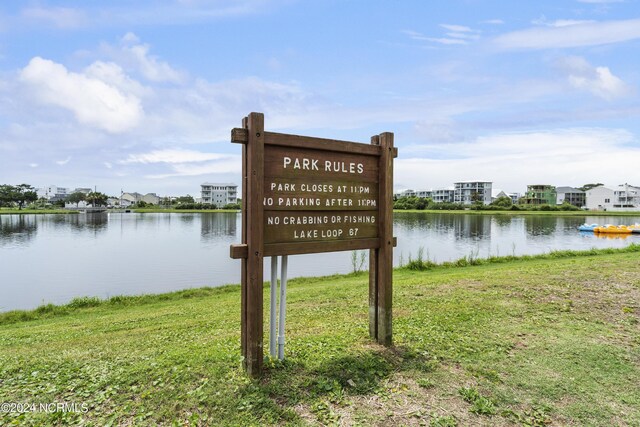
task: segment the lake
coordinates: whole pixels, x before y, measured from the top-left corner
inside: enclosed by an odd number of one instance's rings
[[[240,242],[241,216],[235,213],[143,213],[103,213],[72,215],[0,215],[0,311],[34,308],[44,303],[63,304],[78,296],[96,296],[103,298],[123,294],[159,293],[194,287],[223,285],[240,282],[240,261],[229,259],[229,245]],[[481,257],[545,253],[553,250],[619,247],[640,242],[640,235],[608,238],[600,238],[590,233],[579,233],[575,228],[584,222],[593,223],[629,224],[640,222],[640,217],[586,217],[535,215],[489,215],[410,213],[395,213],[394,218],[394,234],[398,239],[398,245],[394,252],[394,265],[405,263],[423,247],[424,255],[437,263],[466,256]],[[350,252],[289,256],[289,277],[324,275],[352,272],[352,257]],[[268,279],[270,262],[266,260],[264,277]]]

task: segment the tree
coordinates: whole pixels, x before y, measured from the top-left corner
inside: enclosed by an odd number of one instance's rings
[[[584,192],[585,192],[593,188],[605,185],[602,183],[589,183],[591,184],[586,184],[581,187],[578,189]]]
[[[2,184],[4,185],[0,185],[0,206],[9,206],[13,205],[14,201],[14,197],[15,187],[7,184]]]
[[[107,195],[100,192],[90,192],[85,196],[85,200],[94,207],[101,206],[105,206],[107,205],[108,197]]]
[[[33,202],[38,199],[37,194],[32,186],[27,184],[20,184],[14,187],[14,202],[18,203],[19,209],[22,209],[25,203],[29,202]]]
[[[494,200],[490,205],[502,208],[509,209],[512,207],[513,203],[511,198],[506,196],[502,196]]]
[[[66,198],[66,201],[70,203],[75,203],[77,208],[78,207],[80,202],[85,201],[87,200],[85,194],[81,192],[74,192]]]
[[[195,203],[195,201],[193,197],[191,195],[187,194],[186,196],[181,196],[176,199],[176,202],[179,203]]]

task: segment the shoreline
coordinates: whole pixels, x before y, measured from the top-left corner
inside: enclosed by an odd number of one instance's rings
[[[528,215],[555,216],[572,216],[576,217],[597,216],[612,216],[629,217],[636,216],[640,217],[640,211],[533,211],[519,210],[521,211],[501,210],[393,210],[393,214],[414,213],[440,214],[475,215],[503,215],[507,216]],[[131,213],[238,213],[242,210],[208,209],[185,209],[137,208],[131,209]],[[25,209],[21,210],[13,209],[0,209],[0,215],[54,214],[79,214],[79,211],[62,209],[50,210],[33,210]],[[123,213],[121,209],[115,209],[113,213]],[[112,211],[106,210],[107,213]]]
[[[66,304],[59,304],[47,303],[32,309],[19,309],[0,312],[0,325],[40,319],[70,314],[76,310],[107,305],[120,306],[126,306],[134,304],[146,304],[159,301],[213,295],[218,293],[240,291],[240,284],[232,283],[214,287],[208,286],[188,288],[170,292],[129,295],[116,295],[106,299],[93,296],[82,296],[76,297]],[[552,260],[607,255],[635,253],[640,252],[640,244],[633,243],[622,248],[609,248],[574,251],[575,250],[563,250],[531,255],[520,255],[492,256],[488,258],[475,258],[468,255],[457,260],[437,263],[424,259],[419,252],[415,260],[409,260],[405,265],[393,268],[394,273],[404,271],[430,271],[466,268],[544,260]],[[368,274],[368,269],[355,272],[322,276],[307,276],[288,279],[292,281],[319,281],[341,279],[362,276]],[[264,281],[264,290],[269,288],[269,281]]]

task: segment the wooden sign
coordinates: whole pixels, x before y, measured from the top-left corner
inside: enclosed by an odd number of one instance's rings
[[[263,320],[263,260],[265,256],[271,256],[370,249],[370,335],[382,344],[391,345],[392,250],[395,243],[392,233],[392,194],[393,158],[397,156],[392,133],[384,133],[371,138],[371,144],[367,144],[277,133],[264,131],[264,116],[260,113],[252,113],[243,120],[243,127],[232,130],[232,142],[243,144],[242,245],[231,245],[231,258],[242,258],[242,350],[247,371],[257,376],[262,370]]]

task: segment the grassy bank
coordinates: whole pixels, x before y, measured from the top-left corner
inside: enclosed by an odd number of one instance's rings
[[[228,213],[231,212],[233,213],[241,211],[237,210],[217,209],[180,209],[166,208],[168,209],[160,208],[136,208],[132,210],[136,213],[211,213],[224,212]]]
[[[556,216],[577,216],[581,217],[592,216],[633,216],[637,217],[640,216],[640,211],[627,212],[617,211],[526,211],[522,210],[518,211],[504,210],[505,211],[491,210],[484,211],[480,210],[394,210],[394,214],[403,212],[414,213],[443,213],[452,214],[475,215],[506,215],[510,216],[519,215],[533,215]]]
[[[64,402],[88,405],[86,413],[0,413],[0,425],[77,425],[281,425],[285,424],[400,425],[640,425],[640,396],[636,389],[640,375],[640,266],[637,252],[629,251],[512,260],[458,268],[443,266],[424,271],[401,269],[394,272],[394,347],[389,349],[373,344],[368,338],[367,274],[291,280],[287,297],[287,360],[283,363],[266,361],[267,369],[261,380],[250,380],[242,373],[239,349],[239,287],[200,289],[153,296],[111,298],[107,301],[80,298],[57,314],[53,306],[25,321],[3,317],[0,322],[0,401],[28,403]]]
[[[63,209],[30,209],[26,208],[21,210],[13,208],[0,208],[0,215],[5,214],[78,214],[78,211]]]

